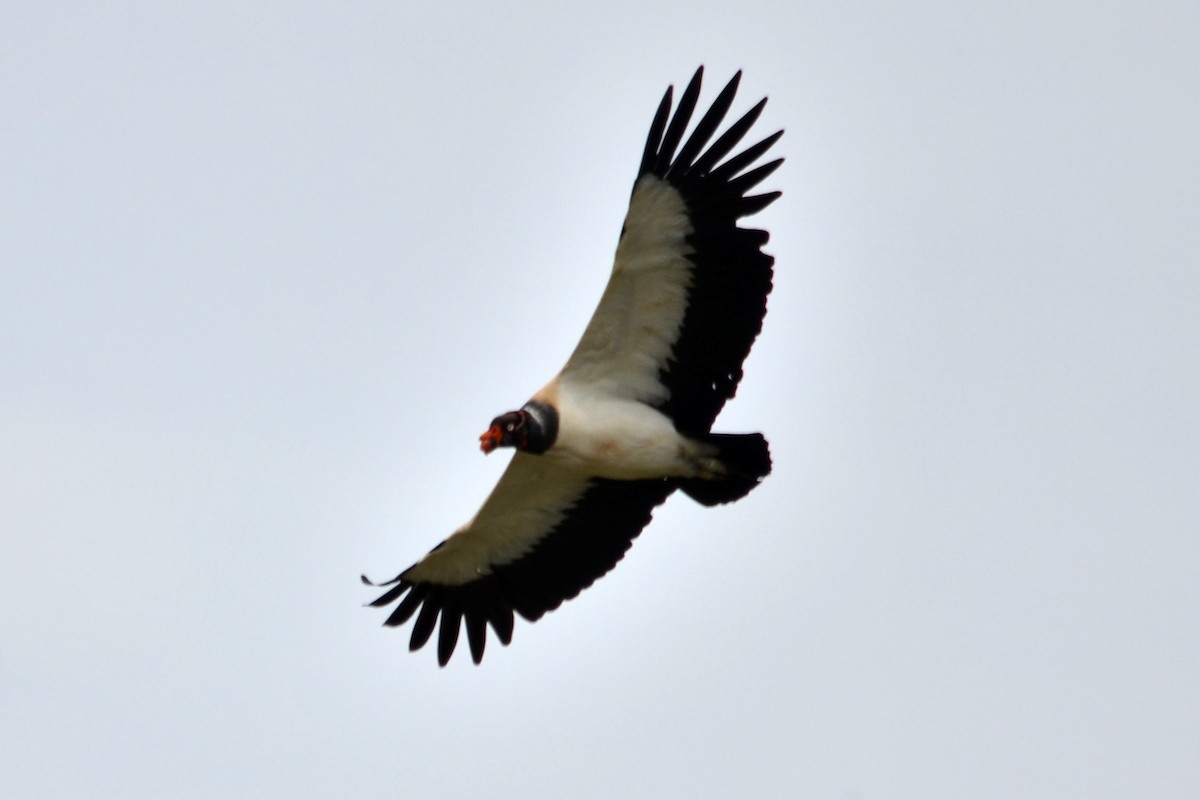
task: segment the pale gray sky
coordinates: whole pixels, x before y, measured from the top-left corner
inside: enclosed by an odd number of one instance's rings
[[[1193,3],[751,3],[445,4],[9,4],[0,14],[0,790],[4,798],[741,797],[879,800],[1196,797],[1200,786],[1200,54],[1200,7]],[[473,514],[506,461],[479,455],[476,438],[494,414],[520,404],[562,364],[601,293],[647,127],[666,84],[683,85],[700,62],[708,69],[705,102],[739,66],[745,73],[738,110],[769,94],[761,132],[785,126],[785,165],[769,182],[785,196],[754,222],[770,229],[778,274],[765,329],[719,430],[766,432],[777,462],[774,475],[743,502],[711,511],[674,496],[614,573],[474,666],[463,652],[441,671],[432,652],[406,653],[407,631],[385,630],[357,576],[391,577]]]

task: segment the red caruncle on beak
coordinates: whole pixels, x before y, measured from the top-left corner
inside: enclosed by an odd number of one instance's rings
[[[488,454],[498,447],[503,439],[503,435],[499,425],[492,425],[487,431],[480,436],[480,447],[483,453]]]

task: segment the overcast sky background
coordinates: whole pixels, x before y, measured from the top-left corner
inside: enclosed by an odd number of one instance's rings
[[[1197,797],[1200,780],[1200,6],[1193,2],[749,2],[641,4],[343,3],[6,4],[0,17],[0,793],[4,798],[669,797],[881,799]],[[736,111],[769,94],[760,135],[784,126],[781,200],[753,222],[771,231],[778,279],[763,333],[717,429],[766,432],[775,455],[775,474],[743,502],[710,511],[673,496],[614,573],[473,666],[464,648],[444,671],[383,622],[358,574],[390,579],[474,513],[508,458],[480,456],[476,438],[494,414],[518,406],[565,361],[603,288],[646,131],[666,84],[683,85],[700,62],[708,67],[704,104],[738,67],[746,71]]]

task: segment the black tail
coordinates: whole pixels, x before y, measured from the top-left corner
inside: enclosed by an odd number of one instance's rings
[[[693,478],[682,481],[680,487],[684,492],[702,505],[709,506],[732,502],[743,497],[758,485],[771,471],[772,465],[768,445],[761,433],[747,434],[707,434],[691,437],[698,441],[718,448],[717,459],[725,469],[725,473],[715,478]]]

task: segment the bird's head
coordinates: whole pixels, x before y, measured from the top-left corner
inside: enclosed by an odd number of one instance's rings
[[[480,448],[486,455],[499,447],[511,446],[521,450],[529,445],[528,413],[523,409],[516,411],[510,411],[495,418],[486,432],[480,436]]]

